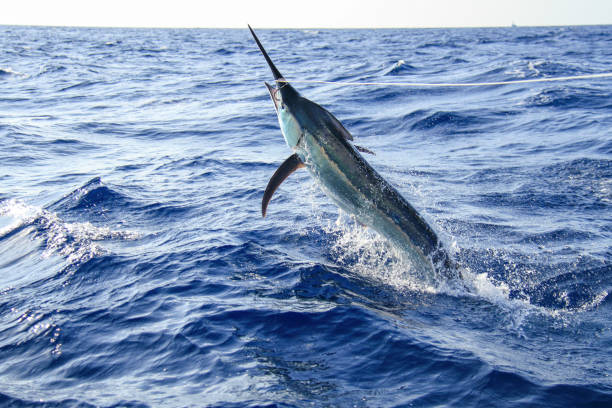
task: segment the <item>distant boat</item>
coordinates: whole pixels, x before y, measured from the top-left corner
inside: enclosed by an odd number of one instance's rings
[[[513,21],[511,25],[512,28],[516,28],[517,26]]]

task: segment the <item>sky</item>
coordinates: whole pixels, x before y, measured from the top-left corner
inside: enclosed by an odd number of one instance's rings
[[[121,27],[226,27],[245,28],[248,22],[255,28],[336,28],[421,27],[471,27],[508,26],[514,23],[521,26],[605,24],[612,24],[612,0],[364,0],[184,0],[6,0],[0,9],[0,25],[35,25]]]

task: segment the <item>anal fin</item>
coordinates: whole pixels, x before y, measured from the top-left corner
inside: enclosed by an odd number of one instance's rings
[[[305,166],[304,164],[296,153],[288,157],[279,167],[275,172],[269,181],[264,193],[262,201],[262,216],[265,218],[267,207],[274,193],[283,181],[296,170]]]
[[[372,151],[366,148],[356,145],[353,146],[359,151],[363,153],[367,153],[373,155],[375,155],[376,154]]]

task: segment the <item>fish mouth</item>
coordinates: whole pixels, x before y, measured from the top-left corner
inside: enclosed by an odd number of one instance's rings
[[[264,82],[270,94],[270,96],[274,104],[276,110],[278,111],[279,106],[281,102],[278,92],[281,90],[273,86],[266,82]]]

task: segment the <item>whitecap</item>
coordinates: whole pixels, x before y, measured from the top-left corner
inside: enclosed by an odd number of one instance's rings
[[[7,68],[0,67],[0,77],[6,75],[6,76],[10,75],[17,76],[24,78],[30,77],[29,76],[29,75],[14,70],[10,67],[5,67]]]
[[[139,238],[140,234],[132,231],[117,231],[105,226],[95,226],[88,222],[78,223],[66,222],[55,213],[39,207],[29,205],[19,200],[9,199],[0,203],[0,219],[9,220],[9,223],[0,229],[0,239],[8,235],[17,229],[26,226],[34,226],[35,230],[34,237],[41,240],[44,244],[43,257],[48,257],[54,254],[58,254],[66,258],[67,264],[80,264],[106,252],[98,242],[110,239],[123,240],[131,240]]]

